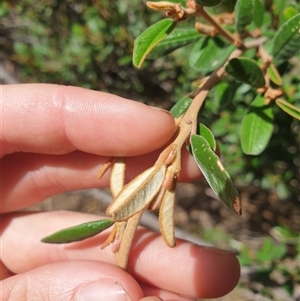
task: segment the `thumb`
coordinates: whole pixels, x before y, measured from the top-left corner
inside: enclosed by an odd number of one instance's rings
[[[133,277],[120,268],[106,263],[93,261],[66,261],[45,265],[27,272],[10,277],[2,281],[1,285],[2,291],[2,301],[13,300],[27,300],[84,301],[105,300],[118,301],[116,300],[129,301],[138,301],[143,297],[143,293],[140,287]]]

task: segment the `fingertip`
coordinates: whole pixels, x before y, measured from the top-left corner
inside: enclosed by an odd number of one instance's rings
[[[223,296],[227,294],[233,290],[238,283],[240,276],[240,265],[238,260],[236,256],[232,253],[228,251],[222,250],[212,247],[201,247],[201,254],[196,262],[195,270],[197,275],[195,278],[195,285],[196,295],[205,298],[218,298]]]
[[[173,136],[175,129],[175,123],[174,119],[167,111],[146,105],[142,103],[107,93],[72,87],[68,87],[68,89],[61,88],[63,92],[61,98],[73,108],[73,112],[65,108],[65,123],[68,127],[67,137],[74,147],[80,150],[99,155],[118,156],[133,156],[145,154],[155,150],[161,147]]]
[[[216,298],[227,294],[235,287],[238,282],[240,274],[240,268],[238,260],[234,254],[214,248],[210,248],[194,245],[178,239],[177,244],[175,248],[167,248],[164,244],[162,238],[154,234],[139,233],[143,234],[137,238],[133,246],[129,263],[129,267],[140,281],[147,283],[153,286],[160,287],[168,291],[193,298]],[[145,271],[151,271],[153,266],[156,267],[152,277]]]

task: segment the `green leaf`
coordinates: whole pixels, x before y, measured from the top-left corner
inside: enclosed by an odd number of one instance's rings
[[[264,263],[272,261],[281,259],[286,253],[286,245],[283,243],[275,244],[270,237],[265,237],[263,243],[263,244],[257,252],[256,255],[256,260],[260,263]]]
[[[201,171],[203,175],[212,189],[217,195],[224,204],[231,212],[241,215],[241,206],[239,198],[238,193],[228,173],[223,166],[218,156],[214,153],[209,144],[204,137],[197,135],[191,135],[191,141],[192,152],[197,164]]]
[[[255,88],[263,87],[265,85],[265,81],[264,76],[261,70],[256,62],[248,59],[246,58],[235,58],[231,60],[226,64],[225,68],[226,72],[232,76],[238,81],[240,81],[248,84]]]
[[[209,144],[212,150],[215,151],[216,149],[216,143],[215,138],[213,134],[209,128],[204,125],[205,124],[200,123],[199,126],[199,132],[200,136],[204,137]]]
[[[300,38],[300,13],[299,13],[288,20],[279,28],[274,37],[272,43],[273,44],[272,53],[273,57],[275,58],[277,63],[281,63],[289,59],[295,55],[299,52]]]
[[[212,96],[212,100],[208,102],[206,102],[206,108],[209,108],[213,113],[218,114],[223,110],[229,106],[233,101],[234,97],[237,87],[238,83],[231,81],[229,84],[224,81],[221,81],[216,85],[212,91],[211,96]]]
[[[257,28],[260,28],[263,22],[264,10],[264,5],[261,0],[254,0],[253,17],[253,21]]]
[[[292,231],[288,226],[282,225],[284,226],[277,226],[273,227],[270,231],[271,232],[273,237],[275,237],[277,241],[285,243],[297,243],[298,239],[300,243],[300,234],[296,232],[292,232]]]
[[[148,28],[136,39],[133,52],[133,62],[134,66],[140,68],[147,56],[150,52],[155,46],[169,35],[175,27],[177,23],[170,19],[163,19]]]
[[[222,4],[218,7],[218,8],[220,12],[233,12],[234,10],[235,5],[237,1],[238,0],[223,0]]]
[[[189,63],[190,67],[204,74],[211,72],[222,65],[226,60],[235,48],[235,46],[231,44],[229,45],[225,44],[220,38],[216,37],[214,38],[208,37],[203,40],[201,40],[195,44],[190,54],[189,59]]]
[[[235,15],[235,26],[238,33],[241,34],[244,32],[246,26],[250,25],[252,23],[254,11],[254,4],[255,0],[238,0],[235,6],[235,11],[234,9]]]
[[[198,5],[202,6],[206,7],[204,6],[211,7],[216,6],[222,3],[222,0],[195,0]]]
[[[262,95],[258,95],[251,104],[242,121],[240,131],[241,146],[244,153],[251,155],[258,155],[263,152],[267,145],[271,137],[273,129],[273,123],[274,117],[272,107],[264,104],[264,98]]]
[[[179,48],[187,45],[197,40],[201,39],[199,32],[194,29],[184,28],[177,28],[172,31],[170,35],[169,35],[162,41],[149,53],[148,58],[152,59],[166,55]]]
[[[272,9],[275,16],[277,16],[283,11],[284,7],[285,6],[287,1],[285,0],[271,0],[273,1],[272,5],[273,3]]]
[[[171,109],[170,111],[172,115],[176,118],[180,117],[180,116],[186,112],[190,105],[192,101],[192,100],[188,95],[182,98],[178,101],[176,103]]]
[[[297,12],[298,12],[296,7],[292,4],[289,5],[284,8],[283,15],[286,20],[290,19],[291,18],[297,14]]]
[[[282,86],[282,79],[277,69],[273,63],[271,63],[269,67],[267,69],[267,73],[271,81],[278,86]]]
[[[45,243],[59,244],[64,243],[69,243],[77,241],[80,241],[93,236],[103,231],[113,225],[115,221],[108,219],[104,219],[85,223],[67,228],[58,231],[48,236],[43,238],[41,241]]]
[[[186,3],[186,0],[170,0],[167,2],[177,3],[182,4],[180,5],[184,7]]]
[[[300,120],[300,108],[297,107],[286,101],[282,99],[278,98],[277,100],[276,98],[276,104],[284,111],[291,116],[297,119],[298,120]]]

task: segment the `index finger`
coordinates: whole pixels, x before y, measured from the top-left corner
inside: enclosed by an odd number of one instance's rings
[[[75,87],[46,84],[22,84],[20,85],[5,85],[1,86],[2,94],[2,135],[1,142],[3,155],[18,151],[51,154],[65,154],[77,150],[99,155],[110,156],[134,156],[150,152],[162,146],[173,136],[175,128],[173,117],[165,111],[156,109],[137,102],[106,93]]]

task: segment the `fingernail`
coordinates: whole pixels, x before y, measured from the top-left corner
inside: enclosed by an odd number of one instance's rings
[[[131,301],[131,299],[122,285],[121,286],[118,282],[114,282],[113,280],[104,280],[106,281],[97,282],[93,283],[81,288],[79,292],[77,293],[76,297],[76,301],[99,301],[103,300],[118,301]]]

